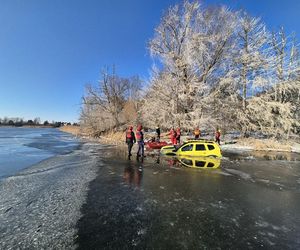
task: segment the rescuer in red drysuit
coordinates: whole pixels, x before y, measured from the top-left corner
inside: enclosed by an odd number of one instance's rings
[[[128,156],[130,157],[132,155],[131,152],[133,145],[136,141],[136,139],[133,131],[133,127],[131,126],[129,126],[128,130],[126,132],[126,142],[128,146]]]
[[[139,125],[136,132],[136,139],[138,143],[139,149],[138,147],[137,157],[141,156],[144,157],[145,157],[144,152],[144,135],[142,131],[142,125]]]
[[[215,133],[215,142],[217,142],[220,146],[220,139],[221,133],[219,129],[217,129]]]
[[[172,128],[169,133],[171,142],[173,145],[176,145],[176,130],[175,132],[174,128]]]

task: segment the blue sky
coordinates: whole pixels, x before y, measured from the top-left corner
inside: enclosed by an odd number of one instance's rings
[[[96,83],[99,78],[100,69],[106,65],[116,64],[117,73],[123,76],[138,75],[147,80],[152,61],[146,47],[147,41],[154,35],[154,28],[158,25],[163,12],[167,7],[181,1],[169,0],[36,0],[0,0],[0,117],[21,117],[25,119],[32,119],[39,116],[43,120],[67,121],[76,122],[79,116],[81,98],[84,92],[84,84],[89,83]],[[242,8],[255,16],[260,16],[267,25],[270,30],[277,29],[280,25],[284,26],[287,32],[296,32],[298,40],[300,40],[300,21],[299,17],[300,1],[296,0],[208,0],[203,1],[204,5],[219,4],[225,5],[232,9]]]

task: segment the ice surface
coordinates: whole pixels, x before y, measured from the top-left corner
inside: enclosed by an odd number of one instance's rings
[[[216,169],[195,169],[184,167],[176,159],[153,154],[143,158],[127,158],[127,152],[114,147],[88,143],[70,153],[54,156],[0,181],[0,249],[46,249],[50,248],[63,249],[147,249],[300,249],[299,235],[300,231],[300,178],[299,155],[292,154],[282,155],[278,154],[226,153],[221,161],[220,167]]]
[[[219,169],[211,171],[187,168],[179,164],[174,158],[162,157],[158,160],[153,154],[142,160],[134,158],[127,159],[126,152],[122,153],[111,148],[109,153],[105,153],[104,165],[109,167],[102,168],[97,177],[90,185],[91,190],[83,207],[83,217],[79,220],[78,245],[83,248],[129,249],[135,247],[139,249],[255,249],[259,248],[276,249],[297,249],[300,245],[298,238],[300,230],[298,222],[300,218],[299,187],[298,182],[300,174],[298,156],[293,155],[289,156],[291,161],[281,159],[271,161],[272,155],[227,154]],[[138,176],[138,169],[142,166],[143,174]],[[111,171],[116,172],[115,176],[110,175]],[[140,233],[141,227],[145,233]]]
[[[68,153],[75,149],[80,145],[79,141],[75,139],[71,136],[56,129],[18,128],[10,128],[0,127],[0,179],[2,177],[11,175],[22,169],[34,164],[42,160],[55,155]]]
[[[15,175],[4,179],[0,182],[0,249],[75,249],[74,240],[77,236],[76,224],[81,215],[81,206],[85,202],[85,198],[88,188],[88,183],[95,178],[97,169],[101,163],[92,155],[87,154],[85,148],[66,155],[60,155],[50,158],[19,172]]]

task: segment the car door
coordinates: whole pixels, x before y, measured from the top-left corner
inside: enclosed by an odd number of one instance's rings
[[[197,143],[195,146],[195,155],[203,156],[207,156],[207,151],[206,147],[204,143]]]
[[[194,145],[193,143],[189,143],[185,145],[184,145],[181,147],[179,152],[177,152],[181,155],[193,155],[193,151]]]

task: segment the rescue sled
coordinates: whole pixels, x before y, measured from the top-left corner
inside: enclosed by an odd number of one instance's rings
[[[165,141],[156,142],[155,140],[154,142],[148,141],[150,142],[146,142],[145,144],[147,148],[152,149],[160,149],[165,146],[170,145],[172,144],[168,143]]]

